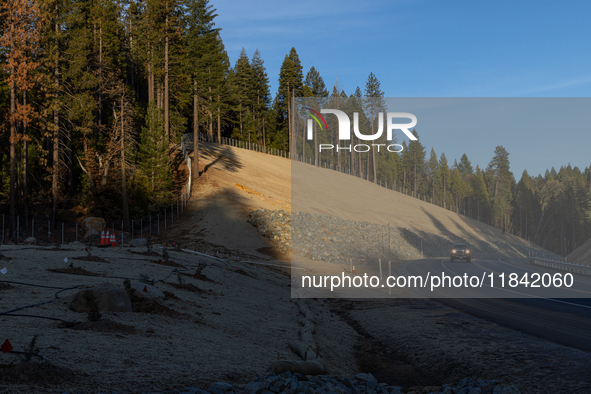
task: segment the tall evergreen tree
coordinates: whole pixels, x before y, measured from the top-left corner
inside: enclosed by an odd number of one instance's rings
[[[418,140],[410,140],[408,147],[410,170],[412,173],[412,178],[413,196],[417,199],[419,185],[423,177],[423,173],[425,165],[425,148],[418,139],[418,133],[413,129],[413,134]]]
[[[253,103],[254,110],[253,111],[256,123],[257,137],[261,145],[266,146],[266,122],[268,114],[268,110],[271,103],[269,81],[263,59],[262,59],[259,51],[258,48],[255,52],[251,61],[251,65],[254,75],[253,93],[256,98],[256,102]]]
[[[378,122],[378,116],[385,108],[384,93],[380,88],[380,82],[371,71],[366,82],[365,89],[365,97],[364,106],[366,114],[370,121],[372,134],[376,134],[375,128]],[[373,175],[373,182],[377,184],[376,155],[375,150],[372,149]],[[368,180],[369,178],[369,162],[368,164]]]
[[[165,205],[170,202],[171,197],[172,177],[172,172],[169,165],[168,152],[168,145],[163,137],[165,133],[164,126],[164,122],[161,109],[157,107],[153,100],[149,105],[145,121],[146,125],[142,127],[142,131],[140,135],[140,139],[138,159],[138,166],[145,180],[145,191],[150,196],[150,200],[156,205]]]
[[[443,208],[447,208],[448,195],[448,191],[451,179],[451,175],[446,157],[443,152],[440,157],[439,168],[440,182],[442,193]]]
[[[437,183],[437,179],[439,175],[439,162],[436,154],[433,147],[430,153],[430,157],[427,166],[427,178],[429,186],[431,193],[432,202],[435,202],[436,194],[435,188]]]
[[[511,208],[512,194],[512,185],[514,181],[513,175],[510,170],[509,155],[503,146],[497,146],[495,150],[495,154],[488,166],[486,170],[490,177],[491,183],[488,190],[492,190],[492,205],[494,218],[496,226],[506,231],[507,229],[509,210]]]
[[[460,162],[458,166],[458,170],[460,171],[460,174],[463,179],[466,179],[467,176],[472,175],[474,171],[470,162],[466,154],[464,153],[461,157]]]
[[[280,135],[276,138],[282,142],[282,148],[289,150],[292,154],[292,139],[291,104],[294,97],[301,97],[303,86],[303,78],[301,62],[295,48],[292,48],[289,54],[285,56],[284,60],[281,67],[279,77],[279,85],[278,92],[276,96],[277,110],[278,115],[276,123],[279,128],[276,132]]]
[[[489,196],[484,179],[483,173],[477,164],[476,173],[474,178],[472,187],[473,193],[476,203],[476,217],[478,221],[483,221],[487,220],[489,216],[490,208]]]

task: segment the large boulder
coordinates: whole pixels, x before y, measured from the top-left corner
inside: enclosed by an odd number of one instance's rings
[[[87,313],[91,310],[91,304],[93,302],[88,299],[93,296],[100,311],[121,312],[132,312],[132,305],[128,295],[124,289],[114,288],[96,288],[82,290],[75,294],[71,303],[70,304],[70,309],[76,312]]]
[[[158,289],[150,285],[143,283],[139,282],[135,282],[131,284],[131,288],[136,291],[134,293],[137,297],[146,298],[154,298],[165,299],[164,293]]]
[[[106,223],[105,219],[97,217],[86,217],[82,222],[82,228],[87,231],[84,237],[85,239],[93,235],[100,234],[101,231],[106,227]]]
[[[36,238],[32,237],[29,237],[24,240],[25,245],[26,244],[36,244],[37,241]]]

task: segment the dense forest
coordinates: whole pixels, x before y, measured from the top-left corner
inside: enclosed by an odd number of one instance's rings
[[[501,145],[495,148],[488,168],[474,168],[466,155],[450,164],[444,153],[428,152],[420,141],[403,142],[401,154],[336,152],[323,158],[305,141],[298,151],[292,115],[295,100],[308,97],[325,97],[333,107],[359,112],[364,127],[373,131],[383,96],[378,79],[372,72],[364,85],[347,94],[337,80],[330,90],[314,66],[305,75],[295,48],[287,53],[278,74],[278,90],[272,96],[262,55],[258,50],[250,56],[243,50],[232,66],[215,22],[217,10],[206,0],[0,0],[0,203],[10,218],[11,234],[17,217],[45,215],[55,224],[63,211],[77,205],[89,214],[125,221],[154,211],[174,200],[171,151],[185,133],[203,133],[214,139],[229,137],[269,148],[290,150],[317,165],[321,163],[438,205],[528,239],[556,253],[566,255],[591,236],[590,203],[591,168],[582,170],[568,166],[549,170],[542,176],[531,176],[525,171],[517,183],[510,169],[509,154]]]

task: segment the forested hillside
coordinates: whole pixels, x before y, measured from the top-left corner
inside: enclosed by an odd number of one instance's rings
[[[242,52],[232,65],[222,43],[215,7],[206,0],[0,0],[0,202],[14,230],[17,215],[25,219],[41,214],[55,224],[63,211],[77,207],[87,214],[106,216],[108,220],[124,220],[145,215],[174,200],[171,176],[174,166],[170,153],[185,133],[203,132],[212,138],[229,137],[271,148],[290,150],[292,127],[289,121],[291,100],[298,97],[326,97],[334,108],[346,107],[361,113],[359,120],[372,130],[383,93],[378,79],[372,72],[363,86],[347,94],[337,80],[329,87],[314,66],[305,74],[295,48],[287,52],[280,70],[272,70],[270,76],[279,79],[278,91],[272,96],[262,54]],[[567,254],[591,236],[589,212],[591,170],[566,167],[533,178],[525,172],[518,183],[510,171],[509,154],[501,145],[496,148],[488,168],[473,168],[466,154],[452,164],[443,152],[427,151],[420,141],[411,141],[400,154],[360,153],[353,155],[336,154],[329,159],[332,167],[409,194],[531,240],[556,253]],[[318,163],[318,155],[311,150],[302,152]]]

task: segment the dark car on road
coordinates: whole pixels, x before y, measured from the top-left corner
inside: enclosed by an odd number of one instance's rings
[[[471,261],[471,250],[469,246],[465,244],[454,244],[452,248],[450,248],[450,262],[454,262],[456,260],[464,260],[468,263],[472,262]]]

